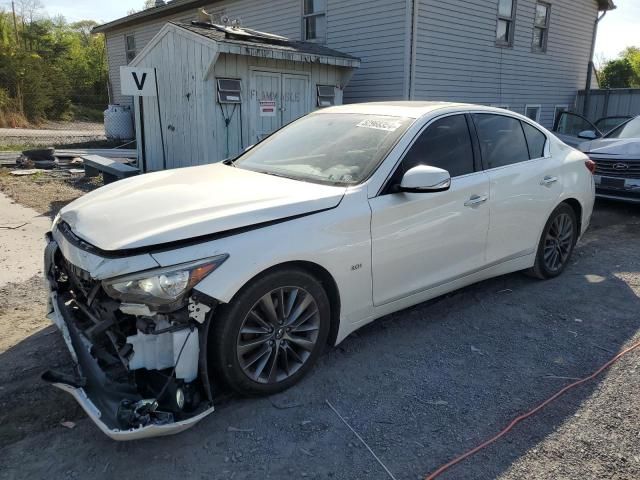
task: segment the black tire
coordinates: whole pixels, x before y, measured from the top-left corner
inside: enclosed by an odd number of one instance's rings
[[[544,227],[539,243],[534,266],[526,272],[531,276],[541,279],[548,279],[557,277],[564,271],[569,262],[578,238],[578,224],[575,212],[572,207],[565,203],[562,203],[553,211]],[[558,224],[562,222],[562,218],[566,221],[570,221],[570,225],[565,225],[562,230],[567,232],[565,233],[558,231]],[[559,259],[557,264],[551,261],[550,257]],[[564,239],[570,235],[570,238]]]
[[[223,305],[216,311],[210,333],[208,358],[212,368],[228,387],[243,395],[268,395],[283,391],[298,382],[316,362],[326,346],[330,327],[330,306],[328,296],[318,280],[304,270],[295,268],[285,268],[269,272],[253,280],[240,291],[229,304]],[[280,304],[289,309],[284,325],[279,321],[267,321],[269,328],[275,327],[274,332],[254,332],[255,336],[240,332],[263,327],[255,319],[254,313],[269,320],[267,312],[262,303],[265,297],[270,298],[275,311],[280,315]],[[298,310],[307,294],[311,296],[314,303],[298,313],[299,318],[310,316],[312,324],[303,323],[310,332],[299,333],[295,331],[282,334],[282,329]],[[280,378],[273,378],[270,373],[266,379],[257,371],[266,354],[249,366],[252,358],[260,354],[264,348],[271,349],[265,368],[269,371],[274,364]],[[243,357],[242,347],[251,344],[252,340],[257,340],[256,344],[260,343],[260,350],[255,350],[251,358]],[[301,338],[296,335],[311,335],[303,339],[312,338],[313,344],[305,343],[305,349],[300,349],[297,343]],[[294,289],[298,292],[290,304]],[[271,336],[267,344],[261,339]],[[284,299],[287,294],[288,300],[281,302],[278,298]],[[315,306],[318,314],[312,314]],[[255,324],[249,325],[250,318]],[[295,349],[304,351],[297,354]]]

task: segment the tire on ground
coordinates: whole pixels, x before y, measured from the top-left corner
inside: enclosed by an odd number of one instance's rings
[[[526,271],[527,274],[536,278],[545,280],[559,276],[565,269],[571,258],[579,233],[577,229],[578,224],[576,214],[573,208],[566,203],[561,203],[551,214],[546,223],[539,241],[537,250],[535,263],[533,267]],[[550,229],[555,219],[561,214],[566,214],[571,218],[573,231],[573,237],[568,256],[566,260],[558,270],[554,271],[550,270],[546,265],[544,260],[545,240]]]
[[[213,324],[210,330],[208,358],[211,369],[217,375],[214,380],[219,380],[235,391],[243,395],[269,395],[285,390],[299,381],[315,363],[325,348],[330,328],[330,308],[329,299],[320,282],[308,272],[299,268],[285,267],[281,269],[271,271],[254,279],[238,292],[230,303],[220,306],[212,320]],[[276,383],[260,383],[250,378],[243,370],[238,357],[237,348],[240,330],[247,315],[261,298],[278,287],[299,287],[312,295],[317,304],[320,320],[317,338],[313,349],[303,365],[289,377]]]

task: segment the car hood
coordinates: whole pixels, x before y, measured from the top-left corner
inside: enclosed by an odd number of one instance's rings
[[[215,164],[147,174],[116,182],[83,196],[61,210],[60,219],[68,224],[75,235],[101,250],[113,251],[146,247],[181,241],[265,223],[336,207],[344,195],[347,188],[321,185],[254,172],[221,164]]]
[[[629,139],[605,139],[607,138],[585,142],[579,145],[579,149],[586,153],[610,155],[620,155],[629,158],[640,158],[640,139],[635,138]]]

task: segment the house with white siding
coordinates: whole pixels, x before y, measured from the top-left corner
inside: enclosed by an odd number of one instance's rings
[[[114,103],[131,104],[131,99],[122,95],[120,90],[119,67],[130,63],[168,21],[187,22],[196,19],[202,7],[215,18],[239,19],[244,26],[298,40],[318,43],[360,59],[361,64],[344,92],[344,103],[403,99],[459,101],[499,106],[525,114],[550,128],[557,110],[572,108],[578,90],[585,87],[599,13],[614,8],[613,0],[266,0],[175,0],[168,3],[158,0],[156,6],[97,27],[95,31],[105,33],[109,60],[111,96]]]

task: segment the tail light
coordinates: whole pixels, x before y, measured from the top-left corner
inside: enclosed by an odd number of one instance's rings
[[[588,170],[593,174],[595,173],[596,167],[596,163],[592,160],[590,159],[585,161],[585,165]]]

